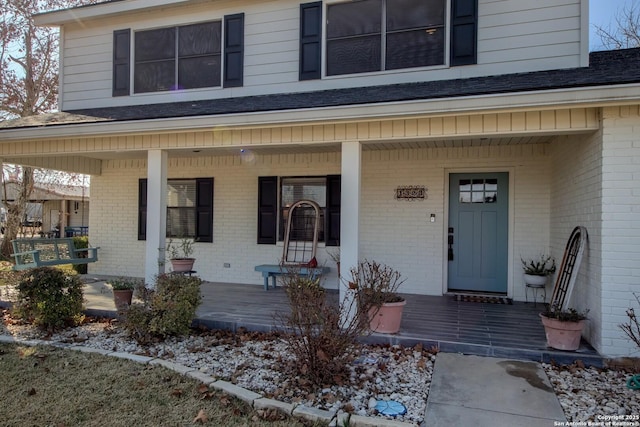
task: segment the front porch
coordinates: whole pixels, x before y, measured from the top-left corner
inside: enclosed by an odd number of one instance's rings
[[[405,294],[407,300],[400,333],[392,335],[376,334],[366,338],[367,342],[398,344],[409,346],[421,343],[426,347],[437,347],[439,351],[547,362],[553,360],[562,364],[569,364],[580,358],[586,365],[602,366],[603,358],[584,340],[577,352],[559,351],[547,348],[544,330],[538,316],[543,306],[531,303],[515,302],[508,304],[457,301],[451,296],[432,296]],[[286,295],[281,287],[264,292],[263,286],[205,282],[202,286],[203,301],[198,311],[197,322],[210,328],[233,330],[244,328],[255,331],[271,331],[277,328],[278,321],[274,317],[274,313],[288,311]],[[115,311],[112,301],[110,287],[104,285],[103,280],[88,284],[85,291],[86,305],[90,313],[110,315]],[[338,291],[329,291],[329,298],[338,298]]]

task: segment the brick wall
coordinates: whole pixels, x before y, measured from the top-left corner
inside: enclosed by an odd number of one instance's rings
[[[640,275],[638,268],[640,261],[640,192],[637,184],[640,180],[640,112],[638,106],[602,109],[601,130],[591,135],[568,138],[559,138],[554,145],[553,187],[551,220],[554,252],[561,256],[569,234],[575,225],[585,225],[589,234],[589,241],[575,286],[570,305],[582,309],[590,309],[585,335],[590,342],[601,354],[612,357],[623,356],[637,356],[638,349],[624,335],[618,325],[627,321],[626,308],[640,309],[632,293],[640,293]]]
[[[549,247],[549,177],[548,144],[525,144],[507,146],[408,149],[402,150],[365,150],[363,154],[360,257],[387,263],[401,272],[407,279],[401,291],[406,292],[441,295],[446,287],[443,273],[446,269],[444,237],[447,224],[445,216],[445,181],[447,172],[507,170],[511,173],[513,222],[510,226],[514,244],[511,253],[510,292],[516,299],[525,299],[519,256],[533,256]],[[195,244],[196,270],[206,280],[224,282],[262,284],[262,277],[253,270],[253,266],[264,263],[277,263],[282,255],[282,245],[257,245],[257,177],[270,175],[285,176],[323,175],[340,173],[340,153],[261,155],[247,152],[239,156],[202,157],[170,159],[168,177],[173,178],[214,177],[214,242]],[[137,180],[146,176],[146,160],[105,161],[102,175],[92,177],[92,214],[90,224],[93,244],[101,247],[100,262],[90,266],[92,273],[143,276],[144,242],[137,241]],[[404,185],[425,185],[429,197],[424,201],[399,201],[394,198],[395,188]],[[336,268],[321,244],[318,253],[319,262]],[[337,277],[334,273],[326,278],[326,287],[337,287]],[[429,223],[429,215],[436,214],[436,223]]]
[[[602,183],[602,237],[601,241],[602,261],[601,327],[602,347],[607,354],[625,356],[638,356],[638,348],[624,336],[618,325],[628,320],[625,312],[627,308],[634,307],[637,313],[640,308],[632,293],[640,294],[640,215],[640,106],[603,109]]]

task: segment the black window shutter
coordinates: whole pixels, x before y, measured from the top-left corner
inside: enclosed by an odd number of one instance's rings
[[[329,175],[327,178],[326,205],[325,222],[325,242],[326,246],[340,246],[340,226],[341,204],[341,175]]]
[[[196,180],[196,241],[201,242],[213,242],[213,213],[214,191],[214,178],[200,178]]]
[[[275,244],[277,240],[277,214],[278,208],[277,204],[278,184],[277,177],[258,177],[258,229],[257,244]]]
[[[243,86],[243,67],[244,45],[244,13],[239,14],[229,15],[224,17],[224,68],[223,87],[239,87]]]
[[[299,70],[299,80],[319,79],[321,76],[321,49],[322,27],[322,2],[314,2],[300,5],[300,47]]]
[[[128,96],[130,93],[130,42],[131,32],[129,28],[124,30],[118,30],[113,32],[113,60],[112,93],[113,96]]]
[[[450,65],[455,66],[477,64],[477,37],[478,15],[478,0],[452,0],[451,19],[451,50]]]
[[[146,230],[147,208],[147,179],[139,179],[138,210],[138,240],[146,240]]]

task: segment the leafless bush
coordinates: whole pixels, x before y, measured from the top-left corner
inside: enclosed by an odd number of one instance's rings
[[[333,384],[340,378],[345,371],[349,351],[356,345],[358,337],[368,332],[368,324],[357,311],[355,297],[347,298],[341,304],[326,299],[326,291],[320,284],[319,279],[310,279],[297,274],[291,274],[284,277],[284,286],[291,310],[290,315],[279,315],[280,322],[289,333],[284,336],[296,360],[294,368],[299,374],[307,378],[316,385]],[[340,317],[342,312],[351,312],[353,308],[356,314],[350,319]]]
[[[277,316],[281,324],[289,333],[284,336],[296,361],[295,368],[297,373],[307,378],[316,385],[333,384],[343,377],[350,352],[357,344],[359,337],[370,334],[369,323],[369,312],[371,308],[380,307],[382,303],[395,296],[395,292],[401,283],[400,274],[389,267],[374,262],[364,261],[351,271],[352,278],[347,283],[346,297],[338,303],[327,299],[325,290],[318,279],[310,279],[294,272],[284,276],[284,288],[289,300],[290,314]]]
[[[629,319],[627,323],[623,323],[618,325],[624,332],[636,345],[640,350],[640,321],[636,315],[633,308],[629,308],[626,312]],[[634,292],[634,296],[640,306],[640,296]]]

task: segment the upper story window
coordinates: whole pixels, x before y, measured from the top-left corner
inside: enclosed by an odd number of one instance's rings
[[[133,84],[133,93],[142,93],[213,87],[239,87],[243,85],[244,57],[244,13],[224,16],[222,20],[149,30],[136,31],[133,35],[130,29],[114,31],[113,62],[113,96],[129,96]]]
[[[332,4],[327,6],[326,46],[326,59],[327,75],[337,75],[437,65],[444,64],[445,42],[445,0],[361,0],[352,2]]]
[[[321,79],[323,75],[330,76],[441,65],[458,66],[477,64],[478,0],[355,0],[346,2],[333,2],[325,7],[321,1],[301,4],[300,12],[299,80]],[[449,20],[445,20],[447,7],[450,11]],[[448,65],[445,56],[448,49],[449,55]],[[323,73],[323,50],[325,69]]]
[[[138,93],[221,86],[221,21],[135,32],[135,38],[134,93]]]

